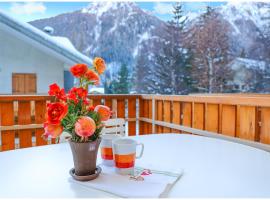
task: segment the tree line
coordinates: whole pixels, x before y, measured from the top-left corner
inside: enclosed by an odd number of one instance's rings
[[[126,65],[122,65],[116,78],[111,81],[105,81],[105,93],[116,93],[121,94],[133,91],[138,93],[165,94],[186,94],[199,92],[202,93],[214,93],[241,92],[245,89],[235,87],[235,72],[227,65],[235,59],[235,55],[233,55],[230,46],[230,39],[227,33],[230,31],[227,22],[222,19],[222,16],[211,7],[207,7],[206,11],[199,17],[196,26],[191,26],[191,28],[185,28],[186,21],[188,18],[184,15],[183,4],[179,3],[175,3],[173,7],[173,19],[167,23],[166,32],[166,39],[159,48],[159,51],[153,55],[154,63],[151,67],[146,59],[145,52],[141,52],[137,59],[137,63],[133,72],[129,72]],[[270,71],[266,67],[263,71],[256,68],[249,69],[247,77],[244,81],[243,84],[248,92],[270,92]],[[240,55],[236,56],[242,58],[247,58],[243,49]]]

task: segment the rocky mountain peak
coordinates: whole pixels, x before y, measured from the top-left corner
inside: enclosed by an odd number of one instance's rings
[[[220,12],[224,17],[225,19],[229,21],[234,28],[235,33],[237,34],[241,33],[241,31],[237,26],[237,24],[241,21],[249,21],[249,22],[254,24],[260,31],[264,31],[265,26],[270,23],[270,8],[269,4],[264,3],[252,2],[228,2],[227,4],[221,7]]]
[[[102,15],[107,13],[116,11],[119,12],[123,11],[130,12],[134,11],[134,9],[138,9],[137,5],[135,3],[131,2],[113,2],[107,1],[109,2],[95,2],[91,3],[88,7],[82,9],[81,12],[84,13],[93,14],[97,16],[98,17],[102,16]]]

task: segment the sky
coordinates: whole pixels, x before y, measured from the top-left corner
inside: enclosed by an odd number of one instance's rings
[[[33,20],[52,17],[63,13],[72,12],[83,8],[88,6],[91,2],[18,2],[20,3],[14,2],[0,2],[0,9],[19,19],[25,22],[33,21]],[[171,19],[171,13],[173,2],[137,2],[135,1],[138,5],[140,7],[151,12],[162,20],[167,21]],[[225,4],[224,2],[185,2],[184,5],[184,12],[202,12],[205,8],[208,5],[212,7],[219,6]]]

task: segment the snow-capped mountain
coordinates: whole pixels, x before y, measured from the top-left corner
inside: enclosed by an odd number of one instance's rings
[[[220,11],[226,20],[228,20],[233,27],[234,29],[234,34],[239,34],[243,31],[240,25],[243,20],[247,22],[251,23],[255,26],[265,35],[269,34],[269,30],[266,29],[268,28],[270,21],[270,5],[266,3],[250,2],[230,2],[223,6],[222,6]]]
[[[131,67],[133,67],[139,52],[145,50],[145,48],[155,48],[153,43],[164,38],[165,23],[153,15],[147,13],[141,9],[134,3],[129,2],[125,3],[115,2],[97,2],[89,5],[89,7],[83,9],[72,13],[63,14],[52,18],[39,20],[31,22],[31,24],[41,29],[46,26],[50,26],[54,28],[54,34],[56,35],[68,37],[73,43],[78,50],[91,57],[96,56],[102,56],[111,67],[114,72],[123,63]]]
[[[90,57],[99,56],[104,57],[109,66],[111,72],[116,72],[121,64],[126,64],[131,68],[135,66],[138,54],[145,54],[149,62],[149,66],[155,64],[150,62],[153,58],[151,53],[158,52],[162,45],[163,41],[170,40],[166,35],[166,23],[149,12],[147,12],[137,6],[136,3],[126,2],[97,2],[91,4],[87,7],[71,13],[62,14],[51,18],[34,21],[30,23],[40,29],[49,26],[54,28],[54,35],[68,37],[78,50]],[[238,57],[244,51],[247,58],[255,60],[261,60],[269,58],[269,45],[270,31],[270,3],[242,2],[240,3],[228,3],[220,7],[215,7],[215,12],[217,12],[223,17],[223,23],[228,24],[229,28],[228,35],[230,39],[231,52],[233,56]],[[187,32],[192,26],[197,28],[201,14],[195,13],[187,13],[188,19],[185,26]],[[191,38],[185,40],[191,40]],[[184,42],[189,43],[189,41]]]
[[[243,51],[246,57],[256,60],[260,60],[269,59],[270,62],[270,47],[269,49],[270,41],[270,3],[246,2],[229,2],[222,6],[214,8],[214,12],[218,14],[220,22],[226,26],[227,26],[228,30],[226,33],[229,38],[231,52],[230,52],[233,57],[239,57]],[[193,28],[198,29],[200,28],[200,24],[203,24],[203,18],[201,14],[196,17],[187,24],[187,32]],[[186,42],[189,43],[192,38],[191,36]]]
[[[221,7],[220,12],[225,20],[231,25],[231,30],[233,30],[229,33],[231,40],[232,38],[232,43],[237,44],[238,48],[234,49],[238,53],[243,49],[244,49],[248,57],[254,59],[264,59],[269,57],[269,44],[265,43],[265,41],[269,41],[270,33],[270,3],[246,2],[242,2],[240,3],[229,3]]]

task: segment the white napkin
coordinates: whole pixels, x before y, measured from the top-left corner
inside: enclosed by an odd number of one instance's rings
[[[114,167],[108,167],[101,164],[102,171],[97,179],[86,182],[82,182],[71,179],[73,181],[81,185],[88,187],[93,188],[113,194],[120,197],[131,198],[140,198],[138,197],[146,198],[150,198],[165,197],[169,191],[180,177],[181,177],[182,173],[182,169],[179,173],[166,172],[162,171],[158,171],[150,169],[153,174],[141,176],[145,179],[142,181],[131,180],[129,175],[120,175],[114,172]],[[139,171],[143,168],[136,168],[136,171]]]

